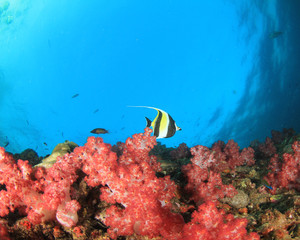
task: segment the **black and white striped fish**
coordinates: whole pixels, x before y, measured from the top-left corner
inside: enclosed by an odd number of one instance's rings
[[[154,120],[152,121],[146,117],[145,116],[147,123],[146,127],[148,127],[152,126],[154,132],[154,136],[158,137],[157,138],[157,139],[162,138],[168,138],[173,136],[176,132],[176,131],[183,130],[179,127],[178,127],[172,117],[166,112],[160,109],[154,107],[142,106],[129,106],[132,107],[142,107],[147,108],[154,109],[158,111],[158,113]]]

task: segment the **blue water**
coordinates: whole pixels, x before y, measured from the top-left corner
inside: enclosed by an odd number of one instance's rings
[[[163,144],[174,147],[185,141],[190,147],[199,144],[210,146],[214,141],[233,139],[243,147],[255,139],[262,141],[269,135],[272,129],[292,128],[300,132],[300,44],[300,1],[222,0],[205,1],[157,0],[121,0],[117,1],[99,0],[65,0],[43,1],[21,0],[0,0],[0,146],[8,144],[6,150],[15,153],[30,147],[42,155],[49,153],[55,145],[67,139],[80,145],[84,144],[92,129],[99,127],[107,129],[110,133],[102,136],[106,142],[113,144],[143,130],[146,124],[144,116],[154,119],[156,110],[126,107],[132,105],[153,106],[167,111],[182,129],[171,138],[158,140]],[[277,31],[283,32],[277,38],[271,38],[269,34]]]

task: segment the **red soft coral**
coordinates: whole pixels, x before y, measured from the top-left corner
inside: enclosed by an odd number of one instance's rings
[[[183,173],[188,177],[188,183],[185,188],[192,196],[191,199],[193,199],[198,206],[205,201],[213,201],[224,198],[225,196],[229,197],[233,197],[237,192],[233,185],[223,185],[220,173],[218,173],[211,171],[210,172],[206,169],[203,169],[196,165],[195,166],[188,164],[187,166],[183,166],[182,169]]]
[[[175,196],[176,186],[169,176],[161,178],[156,177],[156,171],[160,170],[160,165],[156,160],[156,156],[149,156],[149,153],[156,143],[156,138],[151,135],[151,130],[147,127],[144,134],[135,134],[132,138],[128,138],[122,148],[122,155],[118,158],[116,153],[111,151],[111,146],[103,143],[102,139],[98,138],[89,138],[87,144],[83,147],[77,148],[74,152],[79,155],[84,165],[83,170],[87,175],[86,180],[89,185],[93,186],[102,185],[100,199],[109,203],[115,204],[107,209],[104,223],[109,227],[108,232],[112,238],[123,235],[131,235],[135,233],[139,235],[146,235],[150,237],[162,236],[166,239],[176,239],[184,223],[182,216],[171,212],[171,199]]]
[[[193,212],[192,216],[192,220],[184,226],[181,240],[212,240],[216,239],[221,240],[256,240],[260,239],[257,233],[253,233],[247,234],[247,230],[245,228],[247,225],[247,219],[235,219],[232,214],[226,215],[224,210],[218,210],[216,207],[216,203],[210,201],[203,204],[198,207],[198,211]]]
[[[218,199],[223,198],[226,196],[231,197],[238,193],[235,188],[231,185],[223,185],[220,173],[214,171],[215,167],[218,163],[217,158],[215,158],[216,154],[219,156],[215,151],[211,151],[206,147],[198,145],[190,149],[193,156],[191,160],[192,163],[182,167],[182,171],[187,177],[188,183],[185,188],[191,195],[192,193],[192,198],[198,205],[205,201],[212,200],[214,201]]]
[[[89,137],[86,144],[82,147],[78,147],[74,149],[74,154],[78,156],[81,160],[83,164],[82,170],[88,175],[85,178],[85,180],[90,186],[94,187],[100,185],[104,185],[114,180],[116,176],[117,162],[117,154],[111,151],[111,145],[103,142],[102,138]]]
[[[81,164],[72,154],[62,157],[58,157],[57,162],[50,168],[46,170],[44,169],[38,168],[34,171],[27,161],[18,160],[17,165],[11,155],[5,152],[4,148],[0,148],[0,184],[5,184],[6,190],[0,190],[0,216],[4,216],[18,208],[23,212],[27,214],[30,222],[36,224],[50,220],[55,220],[58,208],[62,212],[71,200],[70,193],[71,186],[77,178],[76,170],[80,168]],[[72,214],[77,216],[77,211],[80,207],[77,202],[77,210]],[[73,221],[72,226],[76,224],[76,217],[72,216],[75,221]]]
[[[214,151],[210,151],[210,149],[204,146],[198,145],[196,146],[191,148],[191,153],[193,156],[193,158],[191,160],[192,163],[198,166],[203,169],[206,168],[210,168],[214,166],[216,164],[217,160],[215,157],[215,153]]]
[[[10,240],[10,238],[7,230],[5,226],[3,226],[0,222],[0,239],[3,240]]]
[[[254,165],[255,162],[254,157],[254,151],[251,147],[247,148],[244,148],[240,153],[238,144],[232,140],[229,140],[227,144],[225,145],[224,149],[224,153],[225,153],[228,165],[231,169],[235,169],[235,167],[245,164],[250,165],[248,166]]]
[[[268,168],[272,171],[267,174],[265,178],[272,187],[271,193],[275,193],[277,188],[284,188],[291,189],[293,188],[300,191],[300,141],[295,141],[292,146],[294,154],[284,153],[282,156],[282,162],[276,153],[271,159]]]
[[[261,154],[265,157],[270,157],[274,155],[275,153],[276,155],[276,148],[271,138],[267,137],[264,143],[258,145],[258,149]]]
[[[250,166],[255,164],[254,155],[254,150],[251,148],[245,148],[240,151],[240,148],[237,143],[230,139],[226,145],[223,141],[219,141],[213,144],[211,150],[204,146],[199,145],[191,148],[191,152],[193,156],[192,162],[203,168],[205,167],[216,172],[226,171],[230,169],[234,170],[238,166],[245,164]]]
[[[191,154],[189,149],[185,143],[181,143],[178,147],[170,152],[170,157],[171,155],[172,159],[177,160],[187,158],[189,158]]]

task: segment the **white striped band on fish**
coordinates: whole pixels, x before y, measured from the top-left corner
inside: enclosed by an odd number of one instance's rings
[[[173,136],[176,132],[176,131],[183,130],[179,127],[178,127],[172,117],[166,112],[160,109],[154,107],[142,106],[128,106],[131,107],[142,107],[147,108],[154,109],[158,111],[158,113],[154,120],[152,121],[146,117],[145,116],[147,123],[146,127],[148,127],[152,126],[154,132],[154,136],[158,137],[157,138],[157,139],[162,138],[168,138]]]

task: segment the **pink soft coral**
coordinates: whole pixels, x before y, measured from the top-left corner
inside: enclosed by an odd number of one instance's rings
[[[3,240],[10,240],[10,238],[7,230],[5,226],[0,223],[0,239]]]
[[[295,141],[292,146],[294,153],[295,154],[283,153],[281,162],[278,155],[276,154],[271,158],[270,163],[268,167],[271,170],[265,178],[272,187],[271,193],[275,193],[277,188],[285,188],[290,189],[294,188],[300,191],[300,141]]]
[[[204,169],[196,165],[190,164],[182,167],[182,172],[187,176],[188,182],[185,188],[191,195],[191,199],[193,199],[198,206],[203,202],[211,200],[213,201],[224,198],[225,196],[232,197],[237,194],[237,190],[235,189],[233,185],[223,185],[220,173],[218,173]]]
[[[270,157],[274,155],[275,153],[276,155],[276,148],[271,138],[267,137],[264,143],[259,144],[258,147],[259,152],[261,153],[263,157]]]
[[[190,157],[190,153],[191,154],[189,149],[185,143],[181,143],[178,147],[170,152],[170,157],[171,155],[172,159],[177,160],[181,159],[188,158]]]
[[[139,235],[146,235],[150,237],[162,236],[166,239],[176,239],[184,223],[182,216],[171,212],[171,199],[175,196],[176,186],[169,176],[163,178],[159,178],[155,176],[156,171],[160,170],[160,165],[156,160],[156,156],[149,156],[149,153],[156,143],[156,137],[150,136],[151,130],[147,127],[144,134],[135,134],[132,138],[128,138],[122,150],[122,155],[118,158],[116,153],[112,152],[109,144],[104,144],[101,138],[89,138],[86,145],[75,149],[74,151],[81,159],[83,163],[83,170],[87,175],[86,180],[89,185],[93,186],[102,185],[100,199],[109,203],[115,204],[107,209],[104,223],[109,227],[108,232],[112,238],[123,235],[131,235],[135,233]]]
[[[210,200],[214,201],[226,197],[224,196],[232,197],[237,193],[236,189],[231,185],[223,185],[220,172],[231,169],[233,170],[238,166],[245,164],[250,165],[254,165],[254,150],[251,148],[245,148],[240,152],[238,144],[231,140],[226,144],[220,140],[213,145],[211,150],[204,146],[198,145],[191,148],[191,154],[194,156],[190,159],[192,163],[182,167],[182,171],[187,177],[188,183],[185,188],[192,196],[192,198],[198,205],[203,202]]]
[[[255,164],[254,155],[254,151],[251,147],[242,149],[240,152],[240,148],[237,143],[230,139],[226,145],[223,141],[219,141],[213,144],[211,150],[204,146],[198,145],[190,149],[193,156],[192,162],[202,168],[208,168],[213,171],[218,172],[226,171],[230,169],[234,170],[238,166],[245,164],[251,166]]]
[[[62,224],[68,227],[74,226],[77,222],[77,212],[80,207],[76,200],[72,200],[70,196],[70,191],[72,183],[77,179],[76,170],[82,166],[79,162],[73,160],[72,154],[58,158],[57,162],[50,168],[46,170],[41,168],[38,168],[34,171],[27,161],[18,160],[17,165],[11,155],[5,152],[4,148],[0,148],[0,184],[5,184],[6,190],[0,190],[0,216],[4,216],[18,208],[22,212],[26,213],[30,222],[36,224],[57,218],[58,221]],[[66,209],[70,210],[70,203],[72,206],[72,212],[68,211],[68,215],[64,215],[64,220],[57,216],[62,216],[62,213],[67,211]]]
[[[169,240],[188,239],[210,239],[217,236],[225,236],[217,239],[258,239],[255,234],[247,235],[245,228],[247,221],[242,219],[235,219],[230,215],[225,215],[224,211],[216,209],[215,204],[208,200],[221,198],[225,195],[232,196],[237,191],[230,185],[223,185],[219,172],[210,171],[206,168],[213,168],[218,153],[228,157],[224,152],[215,153],[204,147],[196,147],[192,149],[193,156],[192,163],[183,168],[189,179],[188,189],[197,192],[192,196],[199,206],[199,211],[194,213],[192,222],[185,224],[182,215],[174,212],[172,200],[176,195],[177,187],[169,176],[158,178],[155,173],[161,169],[155,157],[148,154],[156,143],[156,138],[151,135],[151,130],[147,127],[144,133],[136,134],[122,145],[122,151],[119,156],[111,150],[111,145],[104,143],[101,138],[90,137],[84,146],[75,148],[73,153],[58,158],[56,163],[50,169],[38,168],[33,170],[27,161],[19,160],[17,164],[10,155],[0,148],[0,183],[5,185],[7,189],[0,192],[0,216],[4,216],[18,208],[22,212],[26,213],[31,223],[37,223],[57,219],[63,226],[72,227],[78,222],[77,212],[81,206],[71,195],[72,185],[78,178],[77,172],[81,170],[86,174],[85,180],[90,187],[100,187],[101,194],[100,199],[110,204],[102,221],[109,227],[108,232],[112,238],[134,234],[147,236],[151,238],[156,237]],[[243,156],[234,150],[234,155]],[[200,205],[202,199],[208,203]]]
[[[235,188],[231,185],[223,185],[220,173],[214,171],[209,169],[215,169],[215,165],[217,164],[217,160],[215,156],[216,152],[213,152],[206,147],[198,145],[190,149],[193,156],[191,160],[192,163],[182,167],[182,171],[187,177],[188,183],[185,188],[192,196],[192,198],[196,203],[198,205],[206,201],[210,200],[214,201],[218,199],[223,198],[226,196],[231,197],[238,193]]]
[[[227,144],[225,146],[223,150],[223,152],[225,155],[225,160],[227,163],[230,169],[235,169],[235,167],[240,166],[244,164],[251,166],[255,164],[254,155],[254,151],[251,147],[242,149],[241,153],[239,150],[240,148],[237,143],[232,140],[229,140]],[[211,149],[221,154],[221,152],[215,149],[214,150],[214,145]]]
[[[193,212],[192,216],[192,220],[184,226],[181,240],[216,240],[214,239],[223,240],[256,240],[260,239],[258,233],[253,233],[247,234],[246,225],[247,227],[247,219],[235,219],[233,215],[230,214],[226,215],[224,210],[218,210],[215,202],[209,201],[204,204],[198,207],[198,211]]]

